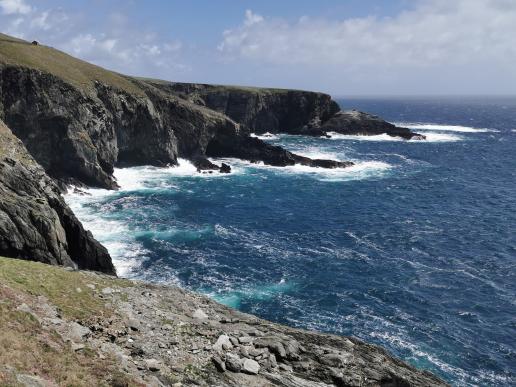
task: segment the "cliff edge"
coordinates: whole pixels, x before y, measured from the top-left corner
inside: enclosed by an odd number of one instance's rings
[[[99,271],[115,275],[115,270],[107,250],[94,239],[90,232],[85,231],[62,197],[57,186],[26,150],[22,142],[0,121],[0,252],[10,257],[34,260],[46,263]]]
[[[347,386],[445,386],[444,382],[427,372],[420,371],[392,357],[384,350],[351,337],[342,337],[289,328],[232,310],[203,296],[176,288],[123,280],[89,272],[76,272],[37,263],[0,258],[0,339],[3,349],[0,353],[0,384],[40,386],[68,385],[81,386],[105,385],[118,386],[277,386],[300,387]]]

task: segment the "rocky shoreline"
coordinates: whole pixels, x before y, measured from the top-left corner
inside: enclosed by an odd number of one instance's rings
[[[211,386],[285,386],[292,387],[333,386],[442,386],[446,384],[428,372],[418,370],[390,356],[385,350],[352,337],[342,337],[295,329],[265,321],[221,305],[204,296],[176,288],[119,279],[96,273],[71,271],[36,263],[0,258],[0,292],[10,308],[37,321],[37,334],[32,337],[48,340],[49,331],[58,333],[46,345],[63,348],[73,356],[81,357],[88,352],[93,358],[92,373],[96,362],[111,362],[113,368],[118,370],[119,385],[110,380],[103,380],[111,385],[186,386],[190,385]],[[38,366],[32,366],[33,373],[28,375],[24,369],[10,369],[11,378],[29,377],[35,382],[31,386],[49,386],[61,383],[50,375],[41,375]],[[27,284],[30,278],[43,278],[43,287]],[[11,362],[0,355],[5,375]],[[0,383],[3,369],[0,365]],[[106,378],[114,373],[108,370]],[[11,280],[15,275],[19,282]]]
[[[0,384],[39,386],[70,385],[134,385],[301,386],[440,386],[443,381],[390,356],[384,349],[353,339],[292,329],[234,311],[201,296],[179,289],[117,279],[109,253],[79,222],[60,194],[69,184],[118,189],[113,167],[145,165],[164,166],[176,165],[179,157],[191,160],[199,171],[231,172],[230,164],[215,165],[207,157],[231,157],[278,166],[299,164],[320,168],[347,168],[354,163],[305,158],[251,136],[251,131],[327,136],[329,131],[358,131],[370,135],[382,131],[408,139],[416,135],[364,114],[340,112],[338,105],[327,94],[298,91],[181,84],[133,78],[110,72],[43,45],[35,45],[0,34],[0,256],[67,267],[71,270],[11,259],[0,258],[0,341],[11,348],[0,353]],[[63,357],[62,363],[70,372],[54,367],[55,359]],[[42,360],[27,362],[27,354],[35,352]],[[78,272],[76,268],[104,273]]]

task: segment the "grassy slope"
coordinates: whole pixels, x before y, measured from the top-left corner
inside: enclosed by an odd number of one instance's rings
[[[58,50],[42,45],[32,45],[31,43],[2,34],[0,34],[0,64],[14,65],[26,67],[38,70],[52,74],[81,89],[87,91],[93,88],[94,80],[123,90],[129,93],[137,95],[143,95],[143,91],[127,78],[117,73],[110,71],[73,57]]]
[[[81,89],[87,91],[92,89],[94,80],[123,90],[131,94],[143,96],[144,92],[128,77],[105,69],[73,57],[63,52],[41,44],[33,45],[29,42],[0,33],[0,64],[14,65],[31,68],[52,74]],[[290,89],[262,88],[243,86],[215,85],[209,85],[212,92],[240,91],[258,93],[287,93]],[[156,79],[134,77],[135,80],[159,84],[165,84],[170,82]]]
[[[94,296],[94,292],[86,285],[93,285],[100,289],[110,286],[124,287],[131,285],[128,281],[80,272],[69,272],[62,268],[46,265],[40,263],[10,259],[0,258],[0,386],[15,386],[19,385],[15,377],[8,371],[10,367],[18,374],[36,375],[46,380],[51,380],[61,385],[74,386],[135,385],[128,376],[117,371],[117,360],[108,358],[99,361],[96,352],[87,349],[77,352],[54,331],[49,331],[31,314],[19,309],[21,303],[38,304],[37,297],[43,296],[52,304],[57,306],[64,317],[74,320],[80,320],[92,316],[109,316],[111,311],[100,298]]]

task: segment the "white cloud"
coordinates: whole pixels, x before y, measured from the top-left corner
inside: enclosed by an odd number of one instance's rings
[[[0,0],[0,8],[3,12],[0,16],[0,25],[5,33],[28,40],[37,40],[42,44],[55,47],[87,61],[121,72],[140,75],[173,77],[173,72],[189,72],[189,66],[179,62],[183,46],[180,41],[172,40],[163,40],[151,33],[135,28],[134,23],[120,11],[107,16],[104,20],[100,19],[101,29],[95,21],[88,19],[89,15],[84,13],[78,14],[71,13],[60,8],[41,10],[23,0]]]
[[[32,8],[30,5],[26,4],[24,0],[0,0],[0,8],[3,14],[9,15],[14,14],[26,14],[31,12]]]
[[[360,18],[352,18],[336,21],[302,18],[297,23],[289,23],[280,19],[265,18],[250,11],[246,12],[243,24],[239,27],[225,32],[219,50],[228,58],[245,58],[273,64],[287,64],[310,65],[325,63],[349,67],[364,66],[429,66],[447,64],[466,64],[487,59],[507,63],[516,60],[516,46],[513,41],[516,34],[516,0],[420,0],[415,8],[391,18],[380,18],[372,16]]]

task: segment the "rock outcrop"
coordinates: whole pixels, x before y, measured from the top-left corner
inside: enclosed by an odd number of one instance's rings
[[[259,134],[268,133],[283,133],[297,135],[320,136],[332,136],[327,132],[333,132],[346,135],[376,135],[384,133],[394,137],[416,140],[424,139],[424,136],[413,132],[409,129],[398,127],[383,120],[376,116],[354,110],[348,111],[342,111],[336,102],[329,95],[322,93],[292,90],[223,86],[187,83],[178,83],[153,80],[146,80],[146,82],[168,93],[177,95],[186,100],[209,108],[226,115],[252,132]]]
[[[65,385],[224,386],[244,386],[326,387],[333,386],[413,386],[436,387],[447,385],[429,372],[421,371],[393,357],[383,349],[352,337],[342,337],[290,328],[235,311],[200,295],[173,287],[152,285],[111,278],[100,274],[80,272],[68,272],[60,268],[0,258],[0,294],[11,294],[7,309],[3,307],[0,317],[0,331],[20,336],[36,355],[51,348],[62,348],[51,359],[60,366],[53,369],[41,361],[26,367],[10,368],[13,379],[28,376],[56,381],[59,376]],[[14,328],[13,323],[2,325],[2,315],[11,317],[15,312],[28,318],[15,320],[23,322],[39,321],[31,330]],[[25,355],[14,347],[7,356],[0,351],[0,385],[3,368],[12,367],[17,358]],[[42,286],[34,288],[27,282],[27,278],[43,278]],[[73,382],[69,379],[80,370],[82,377]],[[13,272],[21,282],[11,281]],[[57,310],[57,304],[63,312]],[[116,375],[117,383],[112,379]]]
[[[355,110],[348,111],[340,111],[331,118],[322,124],[319,129],[326,133],[331,132],[347,135],[374,135],[387,134],[394,137],[400,137],[407,140],[424,140],[425,136],[414,132],[407,128],[399,127],[385,121],[379,117]]]
[[[0,254],[11,257],[38,261],[51,264],[98,271],[113,274],[116,273],[107,250],[96,241],[91,234],[85,230],[61,197],[58,187],[30,155],[20,140],[0,121]]]
[[[189,159],[200,169],[216,170],[222,168],[206,160],[208,146],[213,142],[231,141],[237,144],[245,143],[247,154],[242,149],[237,153],[246,159],[256,159],[268,164],[270,159],[277,165],[290,165],[290,161],[283,162],[285,151],[278,147],[268,148],[267,152],[262,152],[266,145],[259,140],[248,141],[251,126],[239,124],[222,112],[186,100],[159,83],[123,76],[84,62],[51,48],[0,35],[0,117],[25,144],[28,150],[53,178],[64,184],[81,184],[111,189],[118,187],[112,175],[114,166],[149,165],[160,166],[175,165],[179,157]],[[320,116],[329,117],[337,107],[329,97],[322,94],[306,92],[302,101],[296,97],[297,92],[279,92],[270,94],[271,101],[260,111],[252,113],[278,120],[278,124],[293,127]],[[230,102],[236,112],[240,102],[235,100]],[[324,167],[333,163],[313,162],[318,166]],[[219,156],[232,156],[234,152]]]

